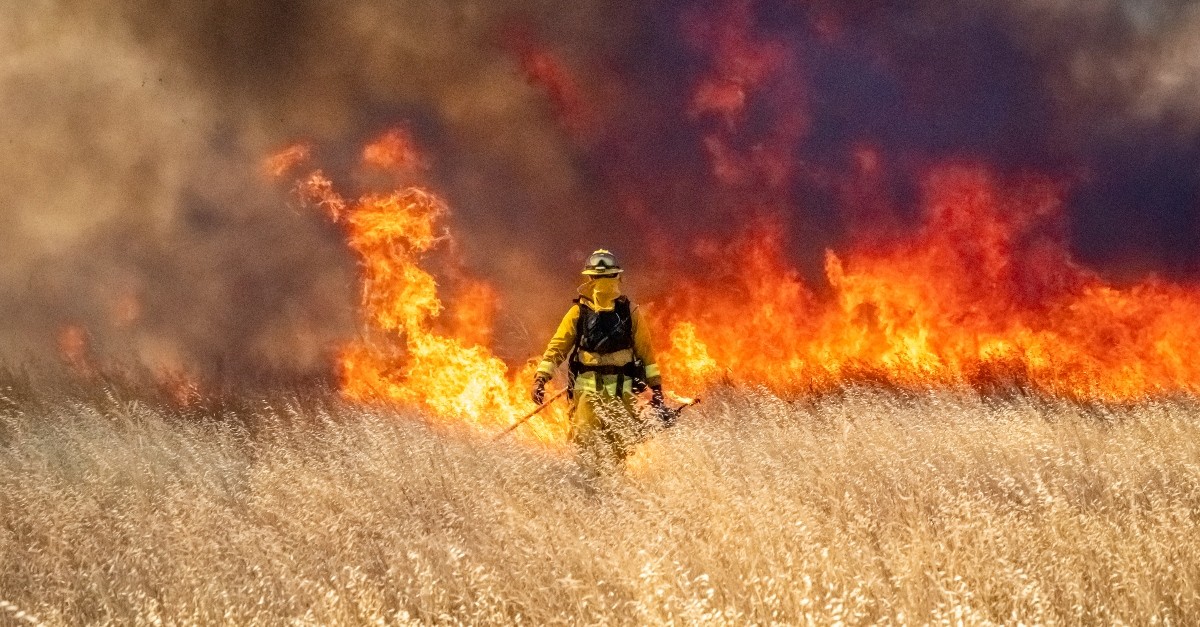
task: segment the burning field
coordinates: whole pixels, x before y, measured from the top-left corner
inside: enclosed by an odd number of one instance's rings
[[[0,25],[1,234],[0,421],[0,613],[55,623],[201,622],[665,623],[1194,622],[1198,614],[1196,536],[1200,326],[1200,12],[1191,2],[1000,0],[910,2],[739,0],[640,3],[405,0],[112,3],[62,1],[14,7]],[[575,294],[584,257],[598,247],[615,249],[626,269],[622,284],[648,322],[670,402],[704,398],[674,429],[637,448],[625,476],[591,486],[574,469],[567,403],[552,404],[501,442],[491,438],[536,407],[528,398],[539,354]]]

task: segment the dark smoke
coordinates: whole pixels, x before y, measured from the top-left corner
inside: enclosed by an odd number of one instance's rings
[[[259,175],[261,156],[298,138],[311,140],[326,163],[348,165],[363,141],[395,124],[407,125],[429,156],[431,183],[451,201],[456,236],[470,270],[496,283],[505,298],[499,334],[505,353],[519,357],[543,339],[572,289],[577,264],[594,246],[610,246],[630,259],[635,290],[664,289],[672,272],[688,267],[696,240],[720,238],[761,217],[783,222],[797,266],[818,283],[822,253],[870,237],[898,237],[913,223],[921,174],[948,159],[979,160],[1003,171],[1044,173],[1068,183],[1072,245],[1078,258],[1116,279],[1134,279],[1153,272],[1188,281],[1200,272],[1197,213],[1200,196],[1200,9],[1192,2],[1117,0],[971,0],[898,3],[852,0],[609,3],[505,0],[109,2],[63,2],[9,4],[0,23],[0,223],[0,348],[11,361],[50,353],[63,324],[86,327],[96,352],[215,376],[240,377],[267,371],[324,372],[336,344],[356,332],[354,265],[336,230],[317,216],[288,208],[285,196]],[[699,88],[734,84],[745,98],[737,110],[697,106]],[[856,193],[862,164],[875,159],[882,165],[867,194]]]

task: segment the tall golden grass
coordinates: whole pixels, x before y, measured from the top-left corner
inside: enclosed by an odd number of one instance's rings
[[[986,399],[965,390],[920,394],[852,389],[815,399],[788,402],[761,391],[723,391],[640,451],[627,475],[589,487],[569,456],[437,427],[397,410],[351,406],[326,395],[290,395],[182,410],[103,387],[87,395],[44,395],[0,386],[0,601],[0,625],[16,618],[48,624],[779,624],[1198,623],[1200,614],[1200,410],[1192,400],[1156,401],[1128,407],[1088,406],[1021,395]]]

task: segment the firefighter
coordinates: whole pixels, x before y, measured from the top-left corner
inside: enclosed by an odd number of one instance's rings
[[[634,394],[648,388],[652,391],[651,402],[655,415],[664,416],[662,388],[659,371],[651,345],[649,330],[640,312],[621,292],[621,268],[611,251],[600,249],[590,256],[582,273],[586,282],[579,289],[579,296],[562,320],[542,357],[533,385],[532,400],[539,405],[544,401],[545,386],[561,363],[568,361],[568,386],[571,402],[570,441],[578,447],[586,465],[597,472],[619,469],[645,426],[637,409]]]

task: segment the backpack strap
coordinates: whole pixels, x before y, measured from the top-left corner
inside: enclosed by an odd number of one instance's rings
[[[639,362],[640,358],[637,354],[634,333],[631,301],[625,296],[620,296],[615,303],[615,307],[625,326],[625,330],[630,340],[632,357],[631,361],[625,366],[625,370],[618,380],[618,397],[624,394],[624,383],[627,376],[632,382],[632,387],[637,388]]]
[[[582,298],[577,298],[572,301],[579,308],[579,314],[576,321],[576,331],[574,344],[577,351],[586,331],[588,319],[592,310],[589,306],[584,303]]]
[[[586,328],[586,320],[589,309],[582,301],[582,298],[577,298],[572,301],[579,309],[575,327],[575,338],[573,346],[568,358],[568,376],[567,387],[569,399],[573,399],[576,378],[582,373],[582,365],[578,356],[580,343]]]
[[[620,296],[614,302],[614,310],[625,327],[629,337],[632,338],[634,333],[632,317],[632,308],[630,300],[624,296]]]

